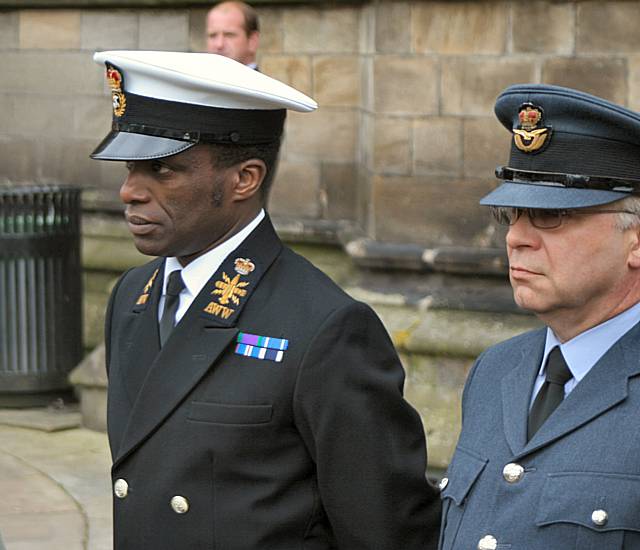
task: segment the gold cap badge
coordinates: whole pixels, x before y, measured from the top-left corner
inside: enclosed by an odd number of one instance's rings
[[[515,146],[521,151],[525,153],[531,153],[540,151],[543,146],[547,143],[552,129],[548,127],[537,128],[542,123],[543,115],[541,108],[529,103],[525,103],[520,108],[518,112],[519,128],[513,128],[514,140]]]
[[[124,114],[126,107],[126,98],[123,89],[123,80],[121,72],[111,65],[107,65],[106,74],[107,81],[112,93],[113,110],[115,117],[120,117]]]

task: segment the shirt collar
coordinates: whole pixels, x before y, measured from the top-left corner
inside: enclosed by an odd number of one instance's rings
[[[565,343],[561,343],[551,329],[547,328],[545,347],[543,359],[539,372],[540,377],[544,374],[544,367],[548,355],[555,346],[559,346],[567,364],[574,378],[579,382],[606,352],[640,320],[640,303],[638,303],[616,316],[578,335]]]
[[[163,294],[165,294],[169,274],[176,270],[182,269],[182,275],[185,286],[191,296],[197,296],[209,279],[217,270],[229,254],[239,247],[242,242],[247,238],[265,217],[265,212],[262,208],[257,216],[247,225],[241,230],[230,238],[191,262],[183,268],[176,257],[166,257],[163,287]]]

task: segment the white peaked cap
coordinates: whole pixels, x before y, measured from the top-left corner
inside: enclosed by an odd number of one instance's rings
[[[103,160],[129,160],[159,158],[180,152],[198,143],[258,144],[280,139],[287,109],[302,112],[311,112],[317,108],[317,103],[308,96],[281,82],[233,60],[217,54],[155,51],[98,51],[94,56],[94,62],[106,65],[106,76],[111,89],[113,102],[113,119],[112,130],[91,156]]]

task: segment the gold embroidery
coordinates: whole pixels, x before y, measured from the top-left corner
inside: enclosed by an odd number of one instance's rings
[[[218,316],[224,319],[228,319],[234,312],[236,310],[221,305],[214,302],[210,302],[204,310],[205,312],[213,315]]]
[[[159,268],[155,270],[155,271],[150,278],[143,289],[143,293],[139,296],[136,302],[136,305],[144,305],[148,301],[149,295],[154,283],[155,279],[159,272]]]
[[[218,300],[219,304],[226,305],[230,301],[237,305],[241,304],[237,296],[244,297],[248,292],[243,288],[249,286],[250,282],[240,282],[240,274],[236,275],[232,280],[223,271],[222,275],[223,281],[216,281],[215,284],[216,289],[211,294],[221,296]]]

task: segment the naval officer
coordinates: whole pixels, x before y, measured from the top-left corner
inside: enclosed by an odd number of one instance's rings
[[[495,171],[504,183],[480,201],[491,208],[497,221],[509,227],[506,236],[510,280],[517,305],[535,314],[546,326],[489,348],[480,356],[469,375],[463,395],[463,427],[447,476],[441,483],[444,511],[440,547],[444,550],[607,550],[640,548],[640,439],[637,426],[640,415],[640,115],[594,96],[569,89],[543,85],[516,85],[505,90],[497,99],[495,113],[512,136],[509,165]]]
[[[108,434],[113,460],[115,550],[305,550],[423,550],[437,545],[440,500],[425,479],[426,449],[420,417],[403,398],[403,370],[383,325],[369,307],[350,298],[314,266],[281,244],[265,209],[287,109],[308,113],[317,107],[314,101],[289,87],[228,58],[212,54],[119,51],[97,53],[94,60],[105,65],[113,101],[113,129],[93,153],[95,159],[126,162],[128,173],[120,191],[127,223],[137,249],[157,258],[124,274],[113,290],[106,316],[106,345],[108,377]]]

